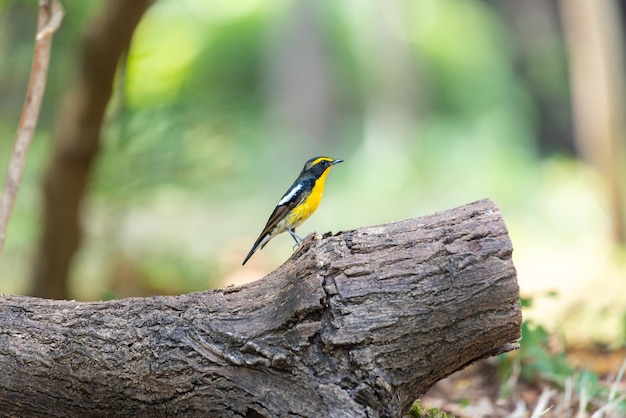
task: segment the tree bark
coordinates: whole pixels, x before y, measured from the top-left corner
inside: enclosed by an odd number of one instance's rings
[[[78,247],[81,235],[80,220],[80,208],[92,165],[98,151],[100,140],[100,132],[104,116],[112,91],[113,82],[119,59],[125,50],[129,47],[133,32],[145,11],[151,4],[150,0],[112,0],[105,3],[103,10],[96,20],[89,26],[82,43],[77,77],[65,97],[57,120],[53,156],[45,175],[43,190],[44,200],[43,228],[33,274],[33,295],[48,298],[63,299],[68,297],[67,281],[71,261]]]
[[[288,261],[264,278],[246,285],[177,296],[161,296],[89,303],[0,295],[0,416],[120,416],[285,417],[399,417],[406,413],[414,400],[439,380],[478,360],[517,348],[521,333],[521,310],[515,269],[511,260],[512,246],[498,208],[488,199],[430,216],[307,239]]]

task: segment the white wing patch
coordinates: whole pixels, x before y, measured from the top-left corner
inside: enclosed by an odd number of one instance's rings
[[[286,194],[283,197],[278,203],[278,207],[285,204],[295,197],[301,188],[302,190],[302,186],[303,185],[299,184],[293,188]]]

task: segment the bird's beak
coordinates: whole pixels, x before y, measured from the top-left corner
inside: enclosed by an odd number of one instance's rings
[[[332,162],[332,166],[333,165],[343,162],[345,160],[340,159],[336,159]]]

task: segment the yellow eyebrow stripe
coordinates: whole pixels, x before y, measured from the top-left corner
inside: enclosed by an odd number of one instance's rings
[[[333,159],[332,158],[324,157],[320,157],[313,161],[312,166],[316,165],[317,164],[322,161],[333,161]]]

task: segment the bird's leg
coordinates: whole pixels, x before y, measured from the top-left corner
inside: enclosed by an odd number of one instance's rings
[[[302,238],[298,236],[295,232],[295,229],[293,230],[289,228],[286,228],[287,232],[293,237],[296,242],[296,243],[293,248],[294,250],[300,245],[303,240]]]

